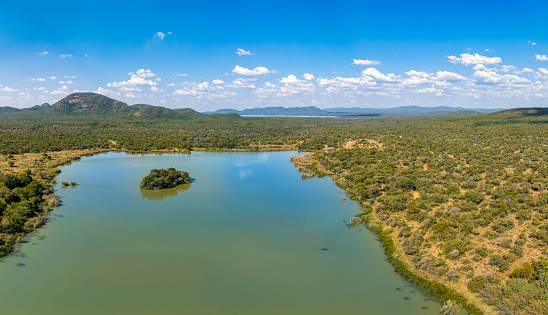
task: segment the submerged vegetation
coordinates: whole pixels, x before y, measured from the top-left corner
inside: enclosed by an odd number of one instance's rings
[[[158,190],[162,189],[173,188],[179,185],[192,183],[188,173],[184,171],[179,171],[174,168],[169,168],[167,169],[152,169],[149,174],[144,177],[143,178],[140,184],[140,189],[151,190]]]

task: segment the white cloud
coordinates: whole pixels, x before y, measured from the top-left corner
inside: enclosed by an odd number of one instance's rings
[[[400,78],[392,73],[385,75],[379,72],[377,69],[371,67],[364,70],[361,73],[363,77],[367,76],[371,77],[375,79],[375,81],[382,82],[395,82],[399,80]]]
[[[36,81],[43,82],[47,80],[44,78],[31,78],[27,80],[32,81]]]
[[[307,73],[306,72],[303,76],[304,79],[308,81],[310,81],[314,79],[314,75]]]
[[[189,75],[186,74],[175,74],[176,76],[185,77]]]
[[[195,95],[198,93],[194,90],[189,90],[179,89],[174,92],[174,95]]]
[[[282,79],[278,81],[280,81],[281,83],[288,84],[292,84],[305,82],[303,80],[297,79],[298,78],[294,75],[289,75],[286,77],[282,77]]]
[[[414,76],[419,77],[426,78],[430,77],[430,74],[426,72],[422,71],[418,71],[412,70],[404,73],[408,75],[409,76]]]
[[[239,65],[236,65],[232,72],[238,74],[248,76],[255,76],[262,75],[270,73],[274,73],[275,72],[269,70],[265,67],[257,67],[252,70],[248,69],[244,67],[240,67]]]
[[[253,55],[255,53],[251,53],[250,51],[243,50],[245,49],[238,48],[236,52],[239,56]]]
[[[153,37],[158,38],[161,40],[163,40],[166,36],[166,34],[162,32],[156,32]],[[169,31],[168,34],[171,34]]]
[[[56,95],[60,94],[64,94],[68,93],[68,89],[69,90],[67,85],[62,85],[64,86],[60,87],[57,89],[49,93],[52,94]]]
[[[353,59],[353,64],[358,65],[380,65],[381,63],[380,61],[374,60],[367,60]]]
[[[55,80],[58,78],[55,76],[54,76],[47,77],[51,80]]]
[[[224,81],[219,79],[216,79],[212,81],[213,84],[220,85],[225,83]]]
[[[548,70],[544,68],[539,68],[539,72],[543,73],[544,74],[548,75]]]
[[[437,97],[438,96],[443,96],[443,90],[432,87],[428,88],[426,88],[418,90],[415,92],[422,93],[435,93]]]
[[[304,83],[300,82],[291,84],[286,84],[282,86],[278,86],[267,81],[263,86],[256,89],[255,92],[256,95],[261,98],[265,98],[270,96],[281,97],[285,97],[305,93],[311,93],[315,91],[315,85],[312,83]]]
[[[460,63],[467,66],[471,64],[494,64],[501,63],[502,61],[500,57],[488,57],[480,55],[476,53],[472,55],[468,53],[464,53],[459,55],[461,56],[459,57],[453,56],[449,56],[447,57],[451,63]]]
[[[533,73],[534,73],[534,70],[533,70],[529,68],[524,68],[521,70],[516,71],[516,73],[520,74]]]
[[[65,75],[64,78],[74,79],[77,77],[73,75],[74,76]]]
[[[256,81],[258,79],[252,78],[238,78],[234,80],[233,81],[230,85],[229,85],[226,87],[233,88],[242,88],[255,89],[256,87],[252,82]]]
[[[99,87],[95,93],[105,95],[115,96],[119,96],[120,94],[121,93],[117,92],[102,88],[103,87]]]
[[[536,45],[536,42],[528,41],[528,43],[526,44],[534,46]]]
[[[465,81],[466,79],[465,77],[458,74],[446,71],[438,71],[433,79],[435,80],[448,81]]]
[[[139,88],[135,86],[123,86],[119,88],[119,91],[126,92],[141,92],[144,90],[141,88]]]
[[[489,85],[498,84],[515,85],[519,85],[528,84],[532,82],[525,78],[514,75],[507,74],[503,75],[498,74],[492,71],[476,71],[474,74],[478,84],[483,85],[481,84]]]
[[[45,56],[50,52],[46,51],[42,51],[44,52],[38,52],[37,55],[40,56]]]
[[[0,91],[11,92],[15,92],[19,90],[15,89],[5,86],[7,87],[5,87],[1,88]]]
[[[63,58],[69,58],[74,56],[71,54],[62,54],[58,57]]]
[[[156,75],[150,71],[152,70],[139,69],[138,71],[128,73],[131,77],[129,80],[125,81],[108,83],[107,86],[110,87],[129,87],[149,85],[150,86],[156,86],[158,83],[151,80],[147,80],[146,78],[152,78]]]
[[[413,76],[411,77],[406,79],[401,83],[405,86],[413,86],[421,84],[430,83],[431,81],[426,77]]]
[[[34,90],[41,91],[43,91],[47,88],[43,87],[35,87]]]
[[[127,74],[133,77],[137,77],[146,78],[153,77],[156,75],[150,71],[152,70],[139,69],[137,72],[131,72]]]
[[[156,92],[162,92],[164,91],[160,89],[155,86],[151,86],[150,89],[151,91]]]
[[[545,55],[541,55],[535,54],[535,59],[538,61],[548,61],[548,57]]]

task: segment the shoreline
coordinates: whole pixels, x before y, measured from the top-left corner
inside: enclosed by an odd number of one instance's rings
[[[362,218],[369,230],[374,232],[382,246],[387,260],[393,266],[394,270],[408,281],[416,285],[443,304],[447,300],[452,300],[457,302],[467,309],[469,314],[478,314],[489,313],[490,310],[483,310],[468,302],[462,295],[439,282],[428,279],[413,270],[399,258],[400,254],[391,236],[383,230],[381,222],[371,217],[371,212],[365,212],[355,215]],[[193,151],[198,152],[280,152],[299,151],[291,147],[277,147],[271,148],[265,147],[258,150],[254,148],[248,150],[244,149],[218,149],[194,148],[190,151],[174,150],[135,151],[120,149],[102,149],[80,150],[73,151],[69,150],[48,152],[47,154],[53,156],[50,164],[46,165],[49,171],[46,178],[33,178],[52,190],[56,183],[56,178],[62,172],[59,168],[80,160],[82,157],[86,157],[113,152],[124,153],[131,155],[164,154],[189,154]],[[337,175],[325,169],[317,163],[314,156],[310,154],[291,157],[291,161],[298,170],[303,174],[303,178],[330,176],[333,182],[355,200],[353,192],[343,188],[337,181]],[[12,172],[5,172],[5,168],[0,169],[1,173],[14,174],[24,172],[23,167],[29,167],[33,175],[44,168],[32,168],[30,164],[21,163],[25,158],[43,156],[39,153],[26,153],[14,156],[17,166],[11,168]],[[16,251],[13,247],[17,245],[21,246],[24,237],[35,232],[47,223],[49,213],[59,206],[57,206],[44,213],[44,223],[26,233],[19,233],[11,244],[11,248],[4,256],[8,256]],[[303,173],[306,168],[308,173]],[[362,206],[362,202],[356,201]]]
[[[31,177],[45,187],[45,190],[49,190],[50,194],[44,193],[42,196],[46,202],[45,196],[51,196],[55,197],[62,202],[54,191],[57,176],[61,173],[60,167],[69,165],[73,162],[79,161],[82,157],[89,157],[100,154],[105,154],[111,152],[125,153],[129,155],[168,154],[191,154],[192,151],[199,152],[281,152],[298,151],[293,147],[276,145],[271,147],[266,146],[262,147],[255,147],[248,149],[221,149],[199,148],[192,148],[192,150],[166,150],[138,151],[112,148],[108,149],[65,150],[59,151],[49,151],[45,153],[28,153],[14,154],[11,158],[7,156],[2,157],[4,161],[13,161],[13,166],[6,166],[5,163],[0,164],[0,174],[7,174],[16,175],[30,171]],[[14,246],[21,246],[25,236],[37,231],[47,223],[50,213],[61,205],[50,206],[39,213],[41,222],[29,231],[25,231],[12,234],[6,233],[6,239],[5,246],[0,253],[0,259],[9,256],[15,252]]]
[[[399,250],[391,235],[383,230],[383,223],[380,219],[372,217],[373,213],[370,211],[365,211],[355,216],[362,218],[368,229],[376,235],[383,248],[387,261],[393,266],[394,270],[408,281],[418,286],[434,298],[443,304],[446,300],[451,300],[456,302],[466,309],[468,314],[490,314],[495,312],[488,308],[475,298],[474,301],[484,307],[480,307],[469,302],[470,298],[466,299],[462,294],[448,287],[443,283],[437,281],[415,270],[414,266],[408,266],[400,257],[405,257],[403,252]],[[364,204],[356,198],[354,192],[343,187],[340,180],[340,176],[324,168],[320,165],[312,154],[307,154],[301,157],[293,157],[292,162],[299,170],[302,174],[303,178],[311,178],[314,176],[322,177],[329,176],[334,183],[363,208]],[[301,171],[305,168],[309,171],[306,173]]]

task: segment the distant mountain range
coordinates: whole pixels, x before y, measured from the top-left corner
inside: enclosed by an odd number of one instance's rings
[[[465,116],[476,115],[498,111],[499,109],[484,109],[478,108],[470,109],[459,107],[450,107],[444,106],[432,107],[406,106],[391,108],[361,108],[357,107],[349,108],[330,108],[322,109],[312,106],[307,107],[293,107],[289,108],[279,107],[273,107],[246,109],[242,110],[228,109],[222,109],[212,112],[203,112],[207,114],[216,113],[236,113],[243,116],[334,116],[370,116],[393,115],[408,115],[431,116],[438,115]]]
[[[216,111],[200,113],[190,108],[169,109],[165,107],[142,104],[129,105],[123,102],[95,93],[74,93],[51,105],[47,103],[23,109],[6,106],[0,108],[0,115],[68,115],[72,116],[93,115],[125,116],[139,118],[177,119],[184,118],[206,117],[234,119],[243,116],[322,116],[345,117],[376,116],[444,116],[448,117],[467,116],[473,116],[500,111],[496,109],[469,108],[441,106],[435,107],[405,106],[391,108],[361,108],[357,107],[347,108],[331,108],[321,109],[313,106],[303,107],[276,107],[256,108],[240,110],[230,109],[220,109]],[[534,109],[515,109],[501,111],[505,115],[519,115],[524,116],[545,114],[548,109],[538,108]]]

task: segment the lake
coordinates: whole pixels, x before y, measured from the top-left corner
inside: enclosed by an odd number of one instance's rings
[[[397,275],[387,261],[376,236],[363,227],[348,227],[348,220],[360,211],[359,205],[347,197],[328,177],[303,180],[289,159],[297,152],[247,153],[221,153],[195,152],[191,154],[134,155],[111,153],[88,157],[64,167],[56,182],[77,181],[77,188],[56,188],[63,205],[52,212],[45,227],[27,237],[23,246],[0,262],[0,303],[3,314],[351,314],[438,314],[441,306]],[[164,191],[140,191],[139,182],[151,169],[169,167],[187,171],[194,180],[192,184]]]

